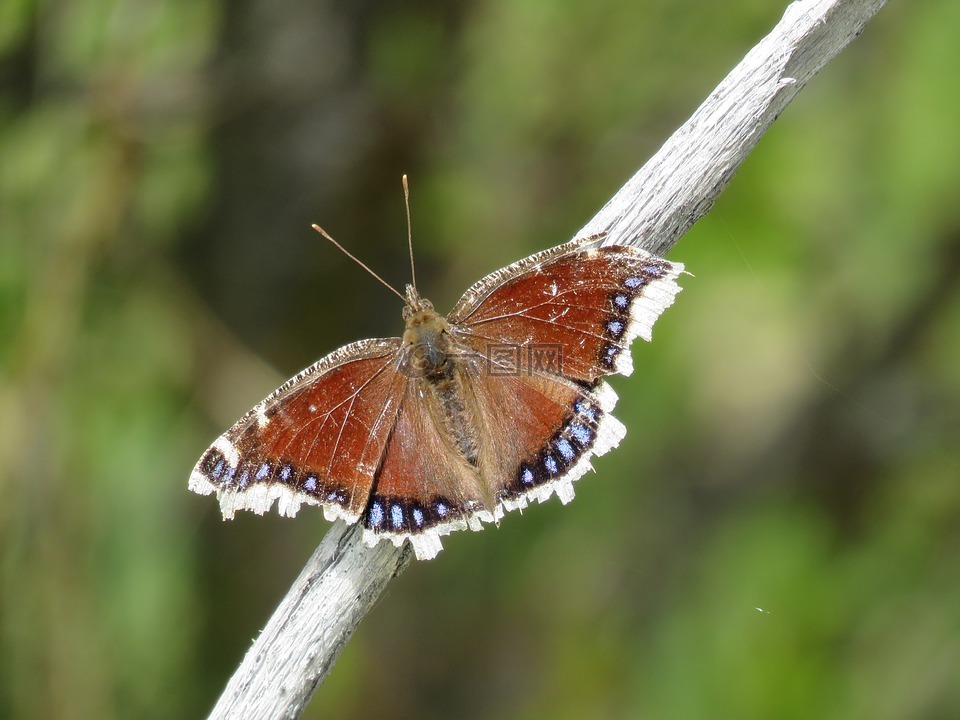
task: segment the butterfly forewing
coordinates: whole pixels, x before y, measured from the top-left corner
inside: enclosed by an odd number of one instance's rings
[[[217,491],[225,518],[242,508],[263,514],[278,499],[282,515],[294,515],[302,502],[325,505],[329,515],[355,521],[366,507],[371,486],[409,379],[396,370],[400,339],[363,341],[347,346],[295,376],[243,417],[204,454],[191,476],[190,489],[206,494]]]
[[[616,246],[593,248],[590,239],[575,241],[530,257],[484,278],[466,293],[448,317],[461,340],[486,356],[506,356],[510,347],[522,348],[518,360],[536,365],[552,357],[561,375],[588,382],[610,373],[630,374],[633,368],[628,346],[637,335],[650,340],[650,331],[657,316],[670,305],[679,289],[674,280],[682,270],[682,265],[671,263],[636,248]]]

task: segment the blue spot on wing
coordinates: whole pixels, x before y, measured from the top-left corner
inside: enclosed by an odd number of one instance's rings
[[[382,525],[384,518],[384,511],[379,501],[375,501],[370,507],[369,516],[369,523],[371,527],[378,528]]]
[[[574,459],[576,452],[570,441],[564,438],[560,438],[556,444],[556,448],[563,458],[568,462]]]
[[[664,273],[663,268],[657,265],[648,264],[643,266],[642,267],[643,272],[652,277],[657,278],[662,277]]]
[[[593,431],[585,425],[578,423],[574,423],[570,425],[570,435],[582,446],[586,446],[594,439]]]
[[[402,527],[404,523],[404,516],[403,507],[396,503],[390,505],[390,513],[392,526],[396,529],[398,529]]]
[[[559,467],[555,458],[551,455],[547,455],[544,459],[543,463],[545,468],[549,474],[554,475],[558,473]]]

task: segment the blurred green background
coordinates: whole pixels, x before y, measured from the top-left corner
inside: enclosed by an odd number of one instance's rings
[[[765,0],[400,2],[1,0],[0,22],[0,713],[3,718],[184,718],[205,716],[243,654],[328,527],[318,511],[221,521],[215,501],[187,493],[189,470],[210,441],[282,380],[348,340],[400,332],[400,304],[308,228],[316,221],[399,287],[408,279],[400,174],[409,172],[420,288],[443,310],[482,274],[571,237],[779,19],[786,5]],[[634,376],[614,380],[628,439],[579,484],[577,501],[563,508],[556,499],[481,533],[454,534],[436,561],[412,565],[368,616],[306,713],[309,718],[960,718],[960,56],[956,0],[893,2],[799,96],[761,142],[715,207],[671,253],[696,275],[656,328],[654,344],[636,343]]]

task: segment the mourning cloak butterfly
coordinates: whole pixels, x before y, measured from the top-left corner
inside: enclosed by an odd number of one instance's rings
[[[226,520],[243,508],[262,515],[277,501],[280,515],[294,516],[302,504],[321,505],[327,519],[363,524],[363,541],[372,547],[384,537],[398,546],[409,539],[419,559],[433,558],[442,548],[440,537],[460,528],[479,530],[484,522],[498,522],[504,513],[556,495],[565,504],[575,496],[572,483],[592,468],[589,460],[620,444],[626,428],[610,414],[618,397],[601,377],[632,372],[630,345],[636,335],[650,341],[653,322],[674,300],[683,266],[628,246],[597,247],[602,236],[591,236],[541,252],[492,273],[472,286],[445,318],[409,284],[406,289],[403,338],[361,340],[337,350],[290,379],[240,419],[206,451],[192,472],[188,487],[199,494],[217,493]]]

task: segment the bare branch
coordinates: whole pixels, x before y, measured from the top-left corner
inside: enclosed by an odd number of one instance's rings
[[[633,244],[663,256],[696,221],[705,215],[759,139],[804,85],[862,31],[887,0],[805,0],[789,5],[781,22],[734,68],[691,117],[575,236],[581,237],[607,230],[606,244]]]
[[[263,719],[270,718],[297,718],[332,667],[337,657],[359,623],[372,607],[391,579],[402,571],[409,560],[410,552],[399,549],[389,542],[382,542],[372,549],[362,544],[358,525],[348,526],[338,520],[329,530],[231,679],[209,718]]]
[[[661,149],[576,236],[608,231],[608,243],[633,244],[661,255],[670,249],[688,228],[707,212],[761,136],[802,87],[861,31],[886,0],[803,0],[790,5],[780,23],[739,64]],[[358,625],[390,580],[405,568],[409,555],[385,541],[372,549],[362,545],[357,526],[347,527],[339,522],[332,527],[233,676],[210,718],[297,718]]]

